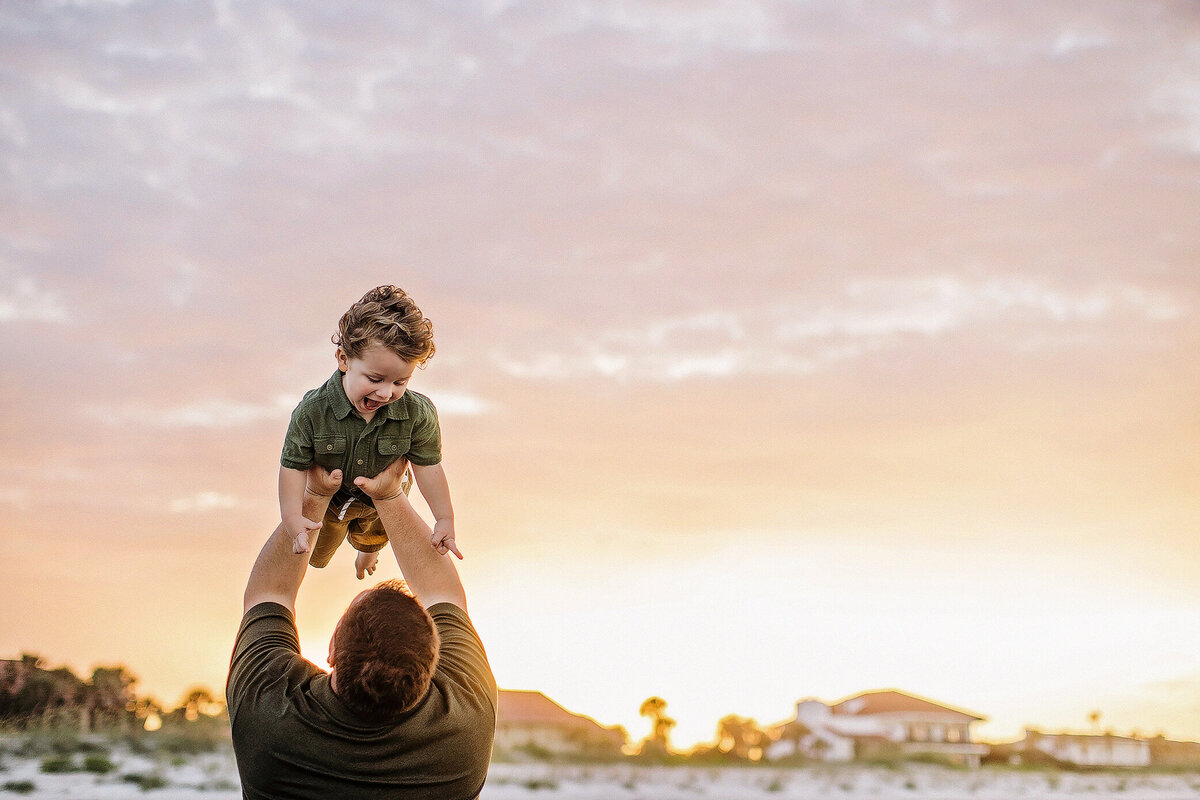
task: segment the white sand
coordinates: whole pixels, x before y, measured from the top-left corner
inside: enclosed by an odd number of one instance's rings
[[[893,770],[851,766],[772,768],[643,767],[628,765],[594,765],[495,764],[492,768],[482,800],[764,800],[828,800],[1042,800],[1046,798],[1124,800],[1200,800],[1200,773],[1185,774],[1122,772],[1077,773],[999,769],[955,770],[916,764]],[[144,797],[154,800],[237,800],[241,797],[234,760],[229,752],[173,760],[169,757],[149,757],[117,751],[110,756],[117,768],[105,776],[86,773],[46,774],[40,771],[41,759],[4,755],[0,785],[29,780],[36,788],[25,794],[0,790],[0,798],[107,800]],[[145,791],[123,777],[132,774],[162,776],[167,786]]]

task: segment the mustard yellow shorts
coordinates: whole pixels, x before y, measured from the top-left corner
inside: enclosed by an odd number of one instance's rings
[[[364,553],[377,552],[388,544],[387,534],[374,507],[341,489],[331,501],[327,509],[310,556],[309,565],[320,568],[325,567],[344,540],[349,540],[353,548]],[[411,471],[407,471],[401,483],[401,489],[407,496],[412,484]]]

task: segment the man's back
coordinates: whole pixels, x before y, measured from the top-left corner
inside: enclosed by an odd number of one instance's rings
[[[390,723],[373,724],[362,721],[331,691],[328,674],[301,658],[292,612],[277,603],[260,603],[246,612],[235,646],[227,689],[234,745],[245,798],[326,798],[331,797],[466,800],[478,796],[487,773],[495,727],[496,687],[482,645],[463,609],[445,602],[428,609],[440,636],[439,664],[428,693],[417,706]]]

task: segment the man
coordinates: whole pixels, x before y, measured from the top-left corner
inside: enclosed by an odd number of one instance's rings
[[[478,797],[487,773],[495,728],[496,686],[481,643],[467,616],[465,594],[453,562],[430,547],[430,532],[399,487],[405,464],[401,459],[373,479],[357,478],[356,483],[373,499],[411,596],[400,581],[387,581],[354,597],[336,626],[330,642],[328,674],[301,657],[294,617],[296,596],[307,567],[307,556],[294,554],[291,539],[282,525],[272,533],[255,562],[244,594],[244,615],[234,648],[226,693],[244,798],[394,798],[406,800],[467,800]],[[342,475],[314,467],[309,476],[302,513],[310,519],[321,519]]]

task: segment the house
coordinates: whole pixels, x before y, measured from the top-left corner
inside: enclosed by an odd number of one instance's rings
[[[1023,739],[1013,746],[1018,759],[1024,760],[1021,754],[1033,752],[1048,756],[1060,762],[1081,766],[1126,767],[1145,767],[1151,763],[1151,743],[1144,739],[1124,737],[1108,734],[1044,733],[1028,728]]]
[[[767,758],[774,759],[796,756],[839,762],[874,758],[904,758],[926,756],[975,767],[988,750],[987,746],[971,742],[970,725],[985,718],[893,689],[862,693],[829,705],[814,698],[797,702],[795,718],[773,727],[774,742],[767,750]]]
[[[1155,766],[1198,768],[1200,764],[1200,743],[1189,741],[1177,741],[1169,740],[1160,734],[1148,740],[1151,763]]]
[[[619,726],[606,727],[588,717],[570,712],[539,691],[500,690],[498,694],[497,725],[495,743],[496,750],[501,753],[523,752],[539,756],[574,756],[603,757],[619,755],[627,741],[627,733]]]

